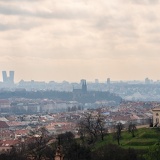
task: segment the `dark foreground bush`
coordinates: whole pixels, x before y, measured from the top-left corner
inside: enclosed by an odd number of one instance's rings
[[[124,149],[116,145],[111,144],[107,144],[109,145],[106,145],[100,148],[92,153],[92,160],[146,160],[140,155],[144,154],[136,151],[137,150],[132,149],[128,148],[130,149]]]

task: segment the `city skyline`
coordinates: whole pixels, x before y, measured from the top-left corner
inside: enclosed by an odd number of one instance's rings
[[[143,83],[143,82],[147,84],[148,84],[158,81],[156,82],[160,82],[160,80],[154,80],[148,77],[147,77],[142,80],[135,79],[129,80],[114,80],[109,77],[107,79],[103,80],[97,78],[89,80],[85,79],[82,78],[77,81],[69,81],[66,79],[65,79],[62,81],[56,81],[53,79],[48,81],[42,80],[33,80],[35,79],[28,80],[29,83],[29,81],[32,82],[30,81],[37,82],[54,82],[52,81],[60,83],[66,82],[73,83],[78,83],[83,84],[83,82],[86,86],[87,82],[91,83],[95,82],[93,83],[105,83],[109,84],[111,81],[114,82],[119,82],[124,81],[122,82],[127,82],[131,81],[129,82],[135,81]],[[11,70],[13,71],[4,71],[3,69],[0,81],[1,82],[7,83],[14,84],[15,74],[15,71]],[[23,78],[22,76],[21,80],[15,82],[16,83],[18,83],[24,81],[24,82],[26,81],[27,82],[27,80],[23,79]]]
[[[73,82],[84,78],[88,81],[92,81],[97,78],[101,81],[105,81],[110,77],[112,81],[123,80],[143,80],[147,77],[154,80],[160,80],[160,75],[159,70],[160,66],[159,62],[160,58],[159,54],[160,50],[160,22],[159,24],[160,17],[159,10],[160,4],[159,0],[116,0],[108,1],[102,0],[98,1],[94,0],[84,0],[80,1],[76,0],[61,1],[49,0],[0,0],[0,16],[3,21],[0,22],[0,46],[1,50],[0,69],[8,71],[15,70],[15,82],[18,82],[22,79],[26,80],[47,81],[61,81],[65,80]]]

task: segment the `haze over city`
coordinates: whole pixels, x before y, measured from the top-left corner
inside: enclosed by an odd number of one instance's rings
[[[101,1],[93,0],[63,0],[59,1],[51,0],[1,0],[0,3],[0,46],[1,50],[0,55],[0,66],[1,70],[13,70],[17,73],[15,81],[20,81],[21,79],[28,80],[34,79],[40,81],[44,80],[47,81],[53,80],[58,81],[68,80],[66,81],[78,81],[83,78],[90,80],[97,78],[104,81],[109,77],[113,80],[131,80],[135,79],[142,80],[147,77],[157,80],[160,79],[159,69],[160,67],[160,58],[159,54],[160,48],[160,20],[160,4],[159,0],[114,0],[110,1],[100,0]]]

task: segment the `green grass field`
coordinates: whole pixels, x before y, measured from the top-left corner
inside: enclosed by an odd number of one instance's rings
[[[132,137],[131,133],[127,132],[128,131],[123,131],[122,134],[120,141],[120,145],[122,148],[126,148],[143,149],[147,149],[152,146],[160,142],[160,129],[158,128],[140,128],[142,129],[137,129],[137,131],[135,131],[135,137]],[[106,136],[105,137],[104,141],[100,141],[96,144],[96,148],[95,149],[100,147],[106,144],[117,144],[117,140],[114,139],[112,133],[111,133]]]

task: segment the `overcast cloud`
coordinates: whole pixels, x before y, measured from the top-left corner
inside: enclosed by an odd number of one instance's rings
[[[160,67],[160,12],[160,5],[159,0],[114,0],[110,1],[102,0],[59,0],[0,0],[0,50],[0,66],[1,70],[15,70],[15,77],[17,82],[22,79],[27,80],[40,80],[51,81],[49,80],[61,81],[65,80],[72,81],[78,81],[83,78],[93,81],[96,77],[101,81],[105,81],[109,76],[112,80],[129,80],[137,79],[142,80],[148,77],[156,80],[160,79],[159,69]]]

